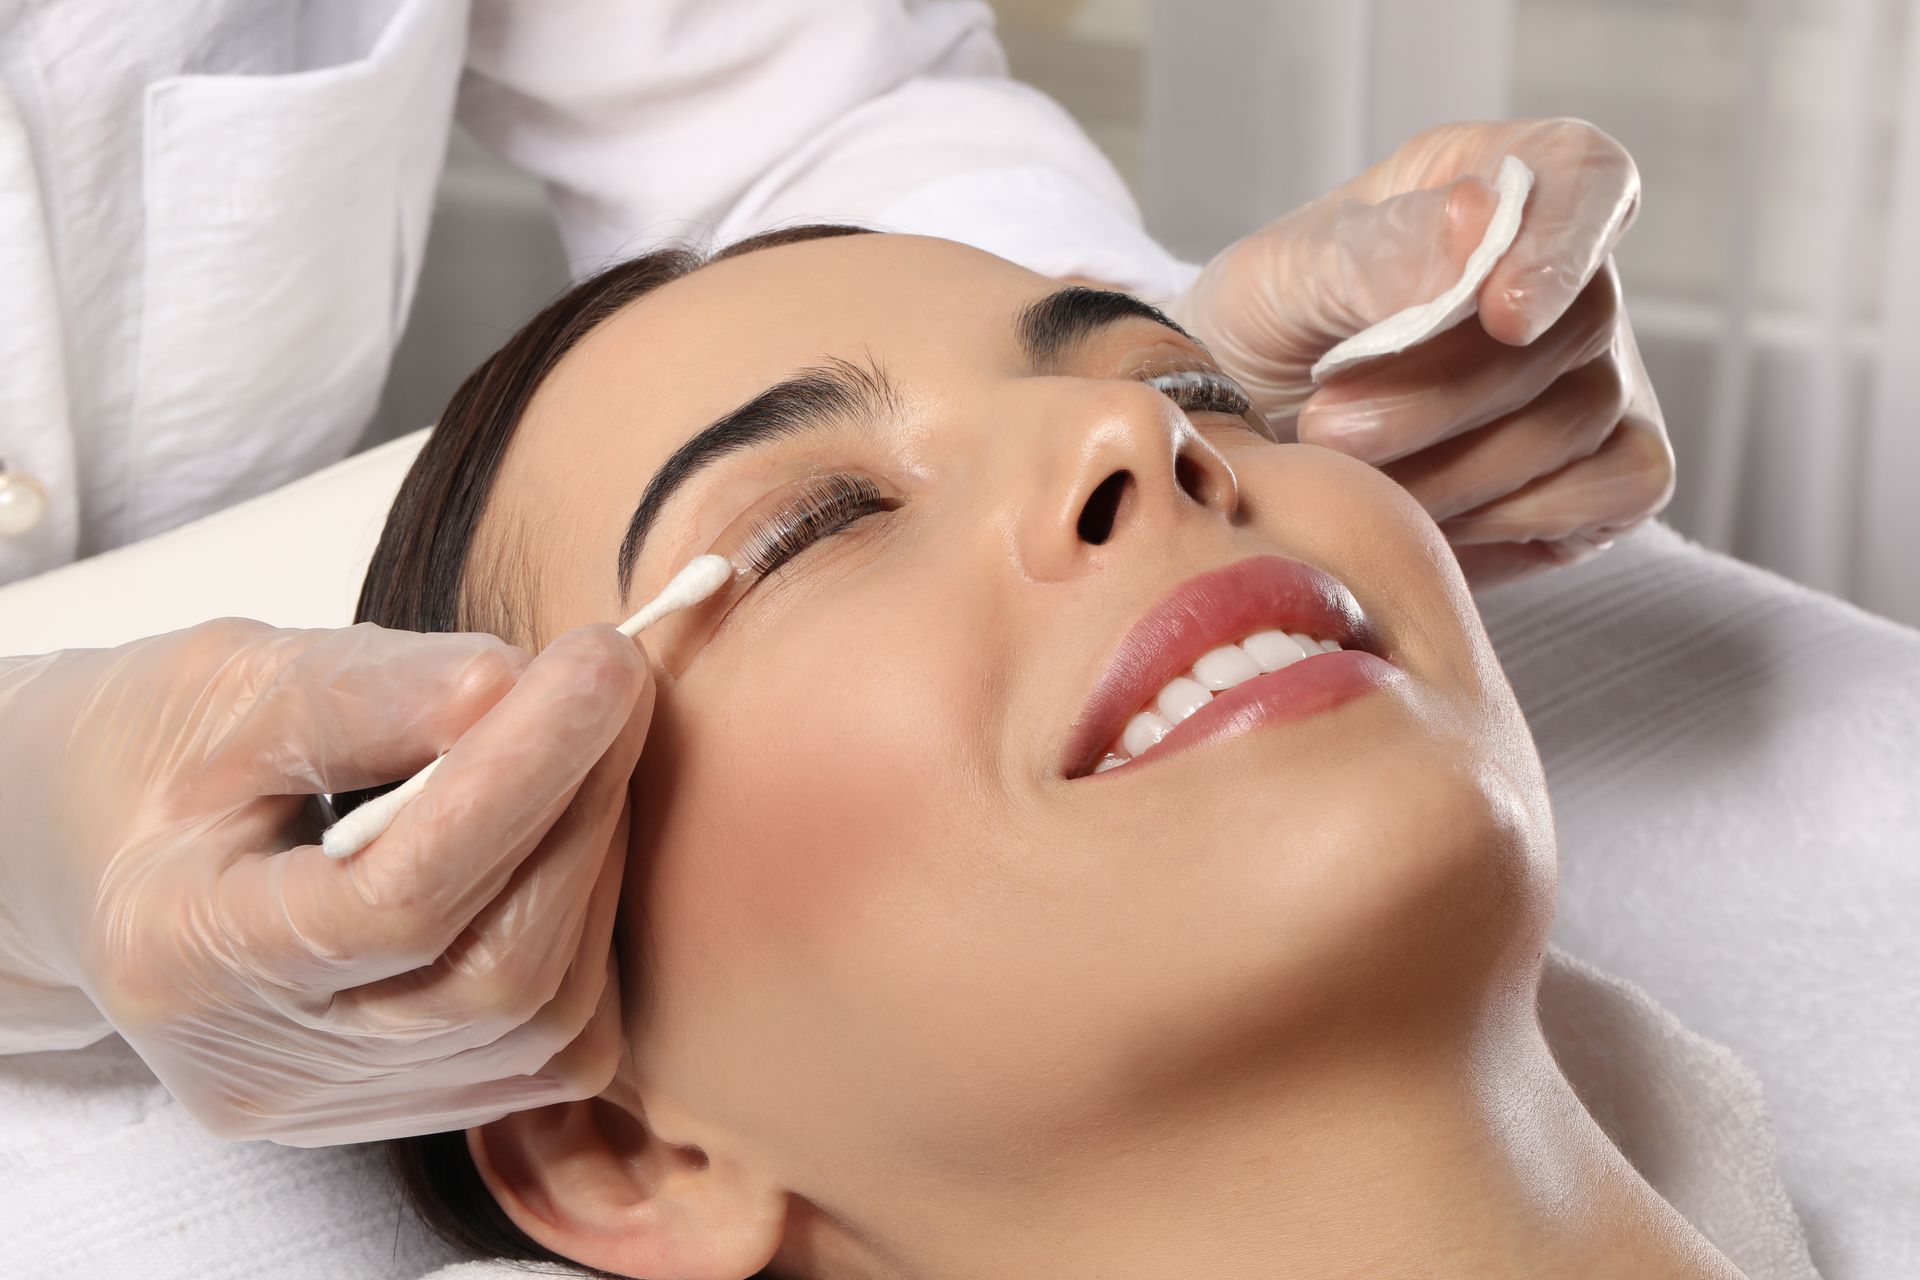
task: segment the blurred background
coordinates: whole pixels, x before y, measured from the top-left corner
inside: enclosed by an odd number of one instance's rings
[[[1579,115],[1619,138],[1637,159],[1645,186],[1641,214],[1617,255],[1637,335],[1679,455],[1678,491],[1665,519],[1695,540],[1917,626],[1920,622],[1920,362],[1920,0],[993,0],[1012,70],[1069,108],[1133,187],[1151,232],[1193,261],[1348,178],[1422,128],[1454,119]],[[459,379],[569,278],[540,188],[456,134],[442,186],[422,282],[369,445],[432,421]]]

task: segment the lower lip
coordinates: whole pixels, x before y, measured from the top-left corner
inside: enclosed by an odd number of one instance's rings
[[[1259,675],[1219,694],[1179,723],[1151,748],[1117,767],[1082,776],[1098,778],[1121,774],[1134,767],[1200,745],[1238,736],[1258,727],[1297,720],[1325,712],[1404,678],[1398,668],[1380,658],[1361,650],[1338,650],[1303,659],[1279,670]]]

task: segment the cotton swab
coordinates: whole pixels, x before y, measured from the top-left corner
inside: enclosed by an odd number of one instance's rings
[[[321,847],[328,857],[338,859],[351,856],[384,832],[401,809],[422,791],[444,755],[435,759],[395,789],[363,804],[323,832]],[[655,597],[616,629],[630,638],[665,617],[707,599],[734,576],[736,568],[726,557],[714,553],[693,558]]]

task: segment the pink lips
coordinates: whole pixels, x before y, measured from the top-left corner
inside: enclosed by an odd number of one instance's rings
[[[1394,673],[1352,593],[1324,571],[1281,555],[1259,555],[1190,578],[1137,621],[1113,652],[1070,732],[1061,768],[1068,779],[1090,774],[1104,748],[1169,680],[1185,671],[1205,652],[1265,629],[1303,632],[1338,641],[1344,650],[1312,657],[1230,688],[1175,727],[1150,753],[1155,756],[1241,729],[1252,720],[1308,714],[1338,704],[1392,678]]]

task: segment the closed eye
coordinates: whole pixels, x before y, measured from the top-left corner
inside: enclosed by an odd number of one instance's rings
[[[809,480],[787,503],[748,533],[737,555],[758,578],[764,579],[803,551],[868,515],[900,506],[899,500],[887,497],[870,477],[856,474],[836,473]]]
[[[1239,417],[1266,439],[1275,440],[1272,431],[1254,408],[1251,398],[1237,382],[1219,370],[1190,369],[1179,371],[1147,374],[1142,381],[1160,391],[1187,413],[1218,412]]]

